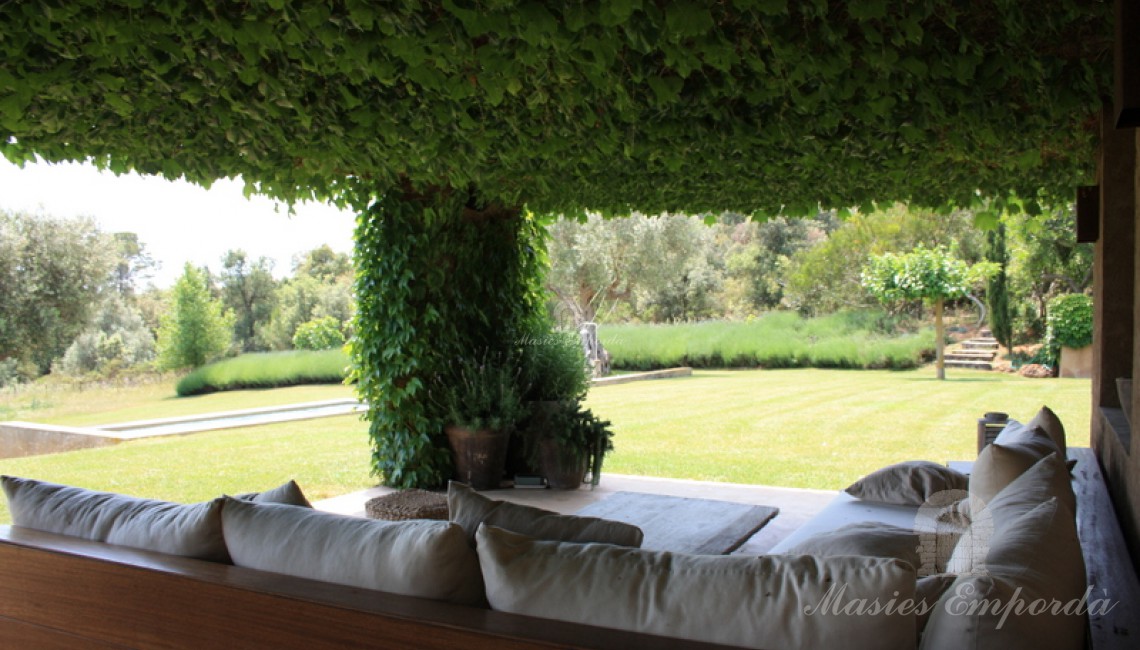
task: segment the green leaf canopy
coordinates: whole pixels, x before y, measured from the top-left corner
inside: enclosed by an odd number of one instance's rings
[[[965,297],[974,285],[994,274],[999,267],[994,263],[982,262],[971,266],[952,255],[943,248],[927,248],[920,246],[913,251],[905,254],[889,253],[873,256],[862,274],[861,280],[864,287],[882,302],[889,303],[912,300],[922,300],[932,303],[938,301]]]
[[[307,1],[197,3],[184,0],[13,0],[0,6],[0,151],[12,161],[89,159],[116,172],[135,170],[208,183],[241,174],[251,189],[288,201],[319,198],[363,208],[373,188],[410,184],[476,188],[483,200],[548,213],[732,210],[752,214],[794,213],[896,200],[934,206],[1016,195],[1032,204],[1069,199],[1073,187],[1090,179],[1097,108],[1110,79],[1110,3],[958,0],[841,3],[824,0],[727,0],[716,3],[570,0]]]

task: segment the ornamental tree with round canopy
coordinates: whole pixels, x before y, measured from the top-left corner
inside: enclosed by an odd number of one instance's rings
[[[1099,100],[1111,84],[1111,16],[1106,3],[928,0],[907,3],[759,0],[706,2],[445,0],[400,2],[271,0],[261,3],[198,3],[169,0],[52,0],[0,3],[0,150],[12,162],[89,160],[116,173],[131,170],[206,184],[240,174],[249,190],[290,202],[324,199],[356,210],[359,314],[353,348],[358,391],[368,402],[375,468],[389,485],[437,485],[449,471],[439,416],[427,394],[426,379],[459,353],[490,345],[539,318],[543,218],[560,215],[738,211],[760,218],[899,201],[940,208],[988,203],[993,211],[1065,203],[1092,176]]]

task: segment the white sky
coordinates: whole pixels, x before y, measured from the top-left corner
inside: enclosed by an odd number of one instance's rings
[[[275,212],[275,202],[263,197],[243,198],[241,181],[220,180],[208,190],[186,182],[134,174],[119,176],[98,170],[89,165],[36,163],[19,168],[0,157],[0,208],[12,211],[42,212],[57,217],[91,216],[104,232],[135,231],[151,256],[162,265],[149,281],[162,288],[172,285],[187,261],[219,271],[222,257],[228,249],[242,249],[253,259],[263,256],[274,260],[274,275],[282,277],[291,273],[293,255],[327,244],[337,252],[351,252],[355,215],[325,204],[299,204],[291,217],[284,206]]]

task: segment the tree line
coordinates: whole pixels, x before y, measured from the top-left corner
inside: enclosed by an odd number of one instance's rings
[[[940,246],[970,265],[987,259],[999,267],[986,289],[994,332],[1006,344],[1040,341],[1044,337],[1047,301],[1058,294],[1086,292],[1091,284],[1092,249],[1075,241],[1071,207],[1035,215],[1004,215],[994,229],[980,229],[972,212],[929,213],[897,205],[885,210],[840,216],[828,211],[806,219],[775,218],[761,223],[733,213],[698,218],[682,215],[644,216],[607,220],[595,215],[581,221],[557,220],[548,225],[546,285],[550,308],[563,324],[746,319],[773,310],[794,310],[809,317],[879,305],[862,284],[860,274],[872,256]],[[354,308],[352,259],[325,246],[297,255],[287,278],[275,279],[273,260],[230,249],[213,269],[187,266],[172,289],[158,289],[148,283],[158,265],[134,233],[104,233],[88,218],[66,219],[0,210],[0,384],[51,374],[111,376],[122,371],[191,367],[227,354],[300,348],[319,349],[341,346],[349,336]]]
[[[0,210],[0,385],[35,378],[49,373],[76,376],[112,376],[122,372],[170,369],[199,365],[218,356],[241,352],[339,346],[347,338],[354,308],[351,257],[322,246],[296,256],[290,274],[281,280],[274,277],[272,260],[231,249],[220,259],[216,271],[187,265],[171,289],[158,289],[148,281],[159,266],[135,233],[103,233],[90,218],[66,218]]]
[[[990,320],[1005,345],[1040,341],[1045,334],[1046,304],[1056,294],[1088,292],[1092,279],[1092,246],[1076,242],[1071,205],[1032,216],[1024,213],[1001,215],[995,228],[980,228],[978,215],[970,211],[928,212],[897,205],[877,211],[840,216],[827,211],[806,219],[775,218],[761,223],[730,213],[699,219],[682,215],[644,216],[607,220],[593,214],[582,222],[559,221],[550,226],[548,287],[552,298],[551,308],[566,322],[671,322],[726,318],[744,319],[774,310],[793,310],[810,317],[847,310],[879,307],[879,301],[861,282],[861,274],[873,256],[939,247],[969,265],[988,260],[1000,269],[977,298],[997,299],[999,305],[990,311]],[[912,303],[893,306],[895,311],[922,309]],[[973,309],[973,303],[965,298],[957,304]]]

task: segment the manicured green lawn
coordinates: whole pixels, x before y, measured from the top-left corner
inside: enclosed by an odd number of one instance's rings
[[[109,447],[33,457],[0,460],[0,473],[34,478],[145,497],[183,502],[203,501],[223,494],[265,490],[295,478],[309,497],[316,500],[356,491],[377,484],[369,475],[370,450],[366,424],[355,415],[344,416],[129,442]],[[0,505],[0,524],[11,521],[5,499]]]
[[[973,458],[976,454],[976,422],[986,411],[1004,411],[1025,422],[1045,403],[1054,409],[1067,427],[1070,445],[1089,445],[1090,387],[1089,380],[1029,379],[997,373],[948,369],[948,380],[936,381],[930,368],[911,371],[857,371],[804,369],[765,371],[698,371],[693,377],[617,385],[591,391],[588,406],[614,423],[616,452],[608,457],[603,472],[839,490],[866,473],[890,463],[911,459],[946,460]]]
[[[1087,446],[1091,387],[1087,380],[1031,380],[996,373],[950,370],[947,382],[936,382],[930,369],[904,372],[797,369],[768,371],[698,371],[690,378],[637,382],[591,390],[589,407],[614,422],[616,452],[607,459],[605,472],[828,489],[841,489],[859,476],[887,464],[908,459],[950,460],[974,457],[976,421],[985,411],[1002,410],[1025,421],[1044,403],[1054,408],[1067,426],[1069,443]],[[266,489],[294,477],[312,498],[319,499],[359,490],[377,482],[369,476],[367,426],[356,415],[131,442],[107,448],[0,461],[0,472],[143,496],[187,502],[207,499],[222,493]],[[175,400],[168,385],[163,390],[133,389],[100,394],[47,396],[53,405],[29,410],[20,419],[69,423],[107,422],[350,396],[349,388],[322,386],[216,394]],[[0,503],[0,524],[10,520],[5,503]]]

